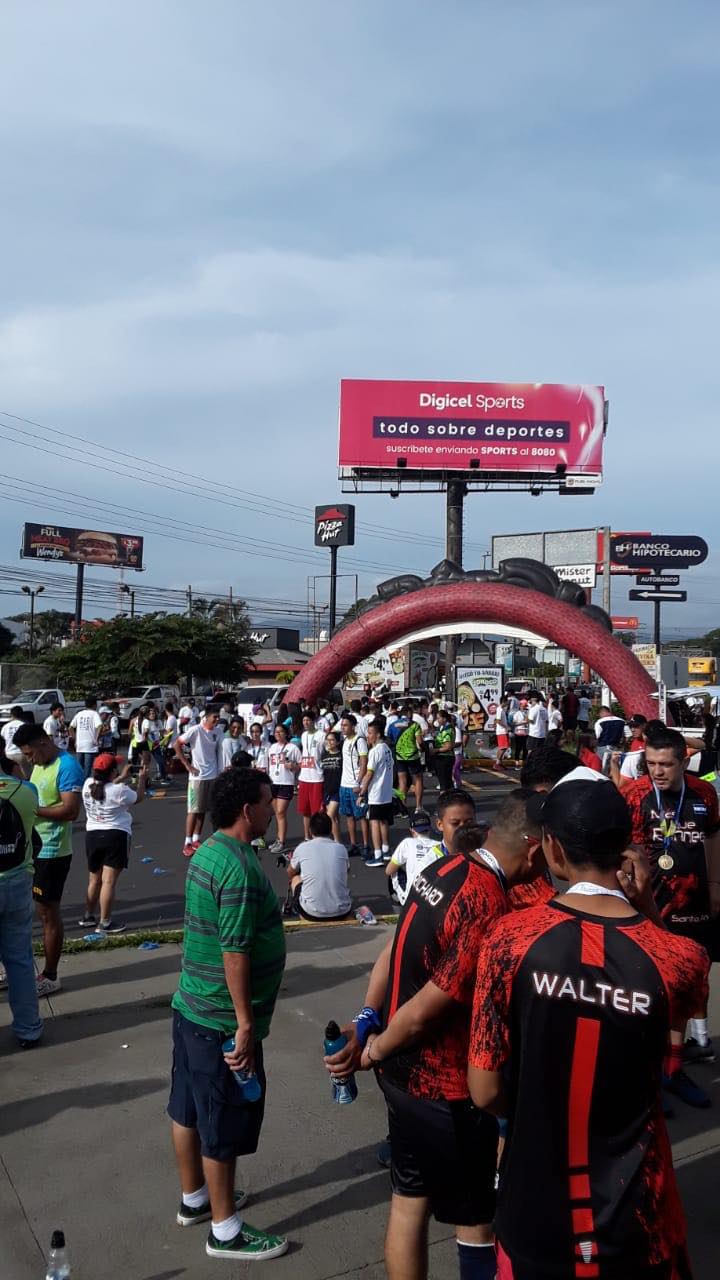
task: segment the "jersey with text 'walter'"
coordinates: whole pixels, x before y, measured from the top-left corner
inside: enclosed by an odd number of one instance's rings
[[[557,901],[501,919],[480,952],[469,1058],[471,1067],[505,1074],[510,1102],[510,1129],[500,1177],[496,1233],[512,1263],[515,1280],[581,1279],[628,1280],[650,1266],[669,1264],[667,1278],[684,1276],[685,1227],[660,1100],[661,1069],[671,1026],[681,1025],[701,1004],[707,992],[708,957],[702,948],[691,940],[671,934],[638,915],[620,920],[576,912]]]

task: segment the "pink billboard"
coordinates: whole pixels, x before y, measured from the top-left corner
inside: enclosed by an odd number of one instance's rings
[[[355,380],[341,380],[339,427],[339,467],[350,469],[393,469],[399,466],[409,469],[440,471],[473,469],[482,472],[528,472],[601,477],[605,422],[604,387],[551,384],[520,384]]]

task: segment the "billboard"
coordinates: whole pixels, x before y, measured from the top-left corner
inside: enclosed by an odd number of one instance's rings
[[[111,532],[75,528],[46,524],[25,524],[23,528],[21,557],[51,562],[55,561],[127,568],[139,570],[143,569],[143,537]]]
[[[405,675],[405,648],[401,647],[393,649],[383,647],[360,661],[346,677],[344,682],[345,688],[361,691],[366,684],[373,688],[387,686],[390,691],[396,693],[405,691],[406,684]]]
[[[696,536],[658,535],[632,535],[620,534],[611,536],[611,555],[613,562],[619,563],[634,573],[648,566],[658,569],[667,568],[682,569],[705,562],[708,555],[708,544],[701,538]]]
[[[497,570],[504,559],[520,557],[536,560],[553,568],[575,566],[586,566],[595,562],[598,534],[597,528],[593,528],[504,535],[495,535],[492,539],[492,567]]]
[[[354,545],[355,537],[355,506],[350,504],[332,504],[315,507],[315,545],[331,547],[348,546]]]
[[[458,706],[467,716],[467,727],[470,732],[479,731],[483,729],[488,716],[488,708],[499,703],[502,694],[503,672],[501,666],[471,667],[458,666],[456,670],[456,682]]]
[[[657,668],[657,650],[655,645],[650,643],[636,643],[631,646],[633,652],[641,664],[650,675],[655,679]]]
[[[356,470],[405,468],[416,471],[468,471],[587,476],[599,480],[602,474],[603,446],[606,423],[603,387],[550,384],[478,383],[356,380],[341,380],[339,427],[339,467]]]

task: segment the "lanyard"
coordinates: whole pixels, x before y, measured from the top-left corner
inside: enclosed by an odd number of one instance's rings
[[[629,901],[626,894],[620,890],[611,889],[591,882],[579,882],[567,888],[566,893],[573,894],[578,894],[584,896],[612,896],[620,899],[625,902]]]
[[[653,784],[659,813],[663,815],[660,824],[660,831],[663,837],[663,847],[666,852],[672,843],[672,838],[676,833],[678,821],[681,815],[686,791],[685,781],[683,781],[680,797],[674,812],[673,817],[669,823],[664,815],[664,811],[665,807],[661,799],[661,794],[656,784]]]
[[[485,848],[482,848],[476,851],[479,858],[496,876],[499,881],[504,893],[508,893],[508,884],[507,877],[494,854]]]

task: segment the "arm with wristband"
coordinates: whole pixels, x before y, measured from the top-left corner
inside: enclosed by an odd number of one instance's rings
[[[377,1034],[381,1027],[380,1011],[384,1002],[388,979],[390,960],[394,938],[391,938],[376,961],[371,974],[362,1010],[355,1017],[350,1025],[341,1028],[347,1039],[347,1044],[336,1054],[323,1058],[329,1074],[349,1074],[360,1069],[361,1059],[368,1037],[372,1033]]]

